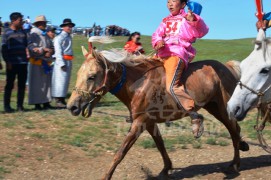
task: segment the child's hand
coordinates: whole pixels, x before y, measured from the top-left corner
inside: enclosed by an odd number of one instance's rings
[[[158,42],[157,43],[155,47],[155,50],[158,50],[164,47],[164,41],[162,40]]]
[[[256,24],[257,29],[258,31],[261,27],[263,30],[266,30],[268,26],[268,21],[266,20],[262,21],[258,21]]]
[[[194,21],[195,20],[195,16],[191,10],[188,10],[188,12],[186,18],[188,21]]]

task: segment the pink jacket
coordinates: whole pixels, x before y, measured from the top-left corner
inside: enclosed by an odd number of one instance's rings
[[[192,47],[192,43],[196,41],[196,39],[202,37],[208,33],[209,29],[200,16],[195,14],[195,18],[196,20],[192,22],[188,21],[184,18],[187,15],[183,9],[182,9],[179,14],[175,16],[171,15],[163,19],[162,23],[159,26],[157,30],[153,33],[152,38],[152,44],[155,48],[156,43],[164,39],[165,44],[164,48],[160,49],[158,52],[158,56],[162,58],[172,56],[177,56],[184,60],[186,67],[188,63],[192,61],[196,54],[196,50]]]

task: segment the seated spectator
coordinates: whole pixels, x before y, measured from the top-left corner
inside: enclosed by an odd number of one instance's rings
[[[136,32],[132,33],[128,39],[128,41],[127,41],[125,46],[124,47],[125,50],[133,54],[137,55],[144,54],[145,52],[143,48],[141,43],[139,42],[140,38],[140,34],[139,32]]]

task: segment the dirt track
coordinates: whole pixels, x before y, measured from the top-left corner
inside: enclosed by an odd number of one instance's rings
[[[69,146],[65,146],[54,148],[48,148],[48,142],[36,141],[19,137],[15,140],[7,145],[8,139],[0,138],[1,154],[4,152],[14,152],[16,149],[24,147],[20,158],[13,166],[10,173],[5,174],[5,179],[23,179],[27,180],[34,179],[96,179],[100,179],[109,167],[113,157],[113,152],[108,152],[95,158],[88,157],[80,148]],[[173,152],[168,152],[173,163],[174,170],[170,173],[170,179],[229,179],[233,178],[240,179],[270,179],[271,173],[271,156],[266,153],[258,146],[250,146],[251,150],[249,152],[241,153],[242,158],[240,174],[229,174],[225,173],[229,164],[233,157],[232,146],[221,147],[219,146],[204,145],[202,149],[179,149]],[[113,177],[115,180],[128,179],[134,180],[145,179],[156,179],[163,166],[159,152],[155,149],[144,149],[135,145],[131,150],[117,169]],[[38,161],[37,157],[47,157]]]

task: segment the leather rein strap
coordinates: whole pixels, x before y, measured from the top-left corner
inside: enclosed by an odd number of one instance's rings
[[[252,92],[252,93],[257,95],[259,98],[259,100],[257,106],[258,111],[257,115],[256,124],[254,127],[254,128],[257,132],[257,136],[260,144],[263,149],[270,154],[271,154],[271,148],[267,143],[263,136],[263,131],[265,127],[265,125],[268,120],[268,115],[270,114],[271,110],[271,104],[269,104],[267,105],[267,109],[263,117],[263,114],[261,110],[263,104],[262,102],[262,98],[265,94],[271,87],[271,85],[267,87],[264,91],[261,92],[261,91],[258,92],[242,83],[240,80],[237,84],[238,85],[239,85],[242,90],[243,86],[245,88]],[[260,122],[261,119],[261,124]]]

